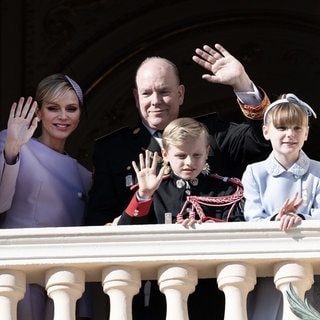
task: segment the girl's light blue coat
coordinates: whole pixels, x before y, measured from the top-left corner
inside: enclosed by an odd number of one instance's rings
[[[248,221],[271,220],[277,213],[286,200],[298,192],[298,199],[302,198],[304,200],[297,212],[306,219],[320,219],[320,162],[309,159],[305,153],[301,150],[298,160],[287,170],[276,161],[272,152],[266,160],[248,165],[243,175],[242,180],[244,188],[244,195],[246,200],[244,209],[245,219]]]

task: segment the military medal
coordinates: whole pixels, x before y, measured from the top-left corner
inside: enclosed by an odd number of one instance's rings
[[[198,180],[196,177],[195,179],[191,179],[190,182],[193,186],[197,186],[199,181]]]
[[[176,184],[177,188],[181,189],[182,188],[185,186],[185,183],[183,179],[180,179],[176,181]]]

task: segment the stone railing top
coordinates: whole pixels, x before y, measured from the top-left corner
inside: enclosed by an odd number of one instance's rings
[[[310,261],[314,266],[314,274],[320,274],[320,220],[314,221],[304,221],[296,228],[287,232],[279,231],[279,222],[257,222],[211,223],[197,225],[193,228],[184,228],[180,225],[146,225],[124,226],[72,227],[48,228],[12,229],[1,229],[0,234],[0,269],[15,269],[25,271],[30,282],[43,280],[44,272],[49,268],[59,266],[74,266],[85,270],[88,281],[101,281],[101,271],[104,267],[118,265],[128,265],[137,267],[141,272],[142,278],[149,279],[156,278],[158,268],[164,264],[173,263],[186,263],[197,268],[199,277],[216,277],[215,268],[218,264],[232,262],[247,262],[257,267],[257,275],[273,275],[273,265],[278,262],[291,260]]]

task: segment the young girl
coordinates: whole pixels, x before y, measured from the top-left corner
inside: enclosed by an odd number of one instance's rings
[[[166,168],[162,167],[157,175],[157,165],[159,157],[156,153],[151,161],[150,152],[146,150],[145,157],[140,153],[140,169],[134,161],[133,165],[137,175],[139,188],[125,211],[120,218],[118,224],[167,223],[181,223],[185,226],[190,226],[197,222],[203,222],[215,218],[232,221],[243,221],[242,209],[239,205],[243,195],[239,179],[230,179],[208,174],[206,162],[209,150],[209,139],[206,127],[201,123],[191,118],[179,118],[169,123],[165,129],[162,136],[163,147],[162,152],[164,163],[171,168],[170,174],[163,176]],[[224,293],[217,288],[216,279],[198,279],[198,284],[194,293],[188,297],[189,320],[201,320],[223,319],[224,313]],[[133,304],[133,314],[138,313],[136,319],[141,319],[141,314],[151,313],[146,316],[147,319],[165,319],[165,304],[163,295],[159,292],[157,284],[152,281],[149,308],[144,307],[143,293],[139,295],[140,299]],[[196,203],[192,203],[192,199],[197,199],[206,204],[199,208]],[[198,198],[188,198],[193,196]]]
[[[281,95],[279,100],[272,103],[267,109],[264,116],[263,134],[266,139],[271,141],[273,151],[266,160],[256,163],[247,166],[242,178],[245,200],[245,217],[247,221],[270,220],[280,221],[280,228],[285,231],[304,219],[314,219],[320,217],[320,162],[309,159],[302,149],[304,143],[307,139],[309,130],[308,116],[317,116],[310,106],[292,94]]]
[[[82,92],[78,84],[66,75],[60,74],[54,74],[43,79],[38,85],[34,101],[31,97],[26,99],[22,97],[12,105],[9,117],[7,128],[0,133],[0,212],[5,214],[0,228],[25,228],[71,226],[83,225],[85,205],[85,197],[91,185],[91,173],[74,159],[67,155],[64,148],[66,140],[79,124],[83,100]],[[42,284],[28,284],[26,290],[25,297],[19,302],[17,319],[30,320],[36,320],[53,319],[52,300],[48,298],[45,290]],[[41,132],[37,138],[32,138],[38,125],[41,121]],[[87,311],[80,316],[89,316]]]
[[[304,143],[307,139],[309,130],[308,116],[317,116],[312,108],[293,94],[284,94],[267,108],[264,117],[263,133],[266,139],[271,141],[273,151],[266,160],[248,165],[243,175],[242,181],[244,188],[245,203],[244,212],[246,221],[280,221],[280,229],[285,231],[297,225],[303,219],[316,219],[320,217],[320,162],[309,159],[302,149]],[[248,296],[248,320],[282,320],[282,294],[277,290],[271,277],[258,278],[254,291],[250,292]]]

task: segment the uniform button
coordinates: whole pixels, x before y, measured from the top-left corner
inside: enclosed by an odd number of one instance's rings
[[[135,217],[139,215],[139,210],[135,209],[137,210],[134,210],[134,215]]]

